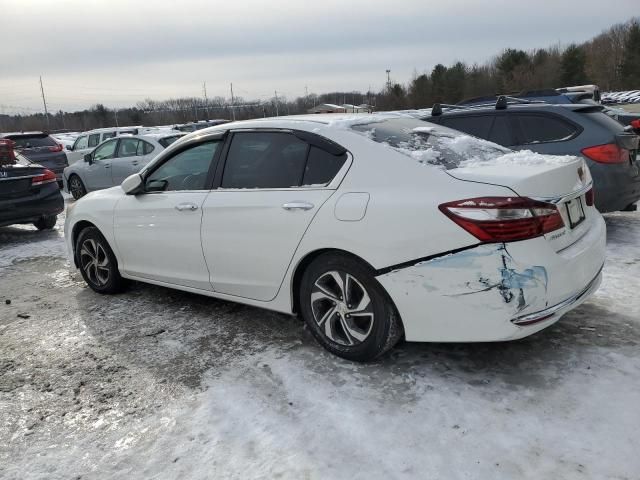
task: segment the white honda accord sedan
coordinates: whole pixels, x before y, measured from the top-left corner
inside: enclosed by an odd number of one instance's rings
[[[90,193],[68,208],[64,234],[74,263],[89,286],[98,293],[117,293],[132,279],[302,316],[318,341],[328,350],[347,359],[366,361],[385,353],[399,340],[449,342],[500,341],[521,338],[545,328],[585,300],[599,285],[605,252],[605,222],[594,207],[591,174],[582,159],[512,151],[461,133],[397,114],[284,117],[236,122],[197,131],[173,143],[139,173],[128,177],[121,186]]]

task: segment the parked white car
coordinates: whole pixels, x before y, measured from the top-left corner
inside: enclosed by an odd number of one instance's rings
[[[72,194],[75,199],[79,199],[88,192],[120,185],[125,178],[141,169],[163,150],[172,143],[186,134],[177,133],[138,136],[128,135],[108,139],[90,152],[85,154],[83,160],[66,167],[63,173],[63,189]]]
[[[64,232],[68,247],[87,284],[98,293],[120,292],[128,278],[279,311],[301,314],[317,340],[331,352],[352,360],[371,360],[391,348],[402,336],[408,341],[465,342],[510,340],[525,337],[554,323],[565,313],[583,302],[599,285],[605,252],[605,223],[593,205],[592,180],[583,159],[511,151],[496,145],[402,115],[328,115],[272,118],[231,123],[198,131],[174,143],[139,173],[126,178],[122,186],[92,193],[68,208]]]

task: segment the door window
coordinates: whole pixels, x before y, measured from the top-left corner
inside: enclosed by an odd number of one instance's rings
[[[93,155],[93,159],[96,161],[114,158],[117,144],[117,140],[112,140],[103,144],[96,149]]]
[[[220,144],[219,141],[203,143],[189,148],[178,153],[165,162],[147,177],[145,184],[148,191],[205,190],[207,186],[207,178],[216,152]]]
[[[137,146],[137,151],[136,155],[141,156],[147,155],[151,153],[152,153],[155,148],[153,145],[147,142],[140,140]]]
[[[106,132],[108,133],[103,133],[102,138],[103,141],[107,139],[112,138],[116,136],[116,133],[114,132]]]
[[[75,143],[73,147],[73,150],[79,150],[88,148],[88,140],[87,136],[82,136],[77,138]]]
[[[240,132],[234,134],[227,156],[222,182],[222,188],[281,188],[296,187],[300,185],[302,181],[309,148],[308,144],[291,134],[283,132]]]
[[[348,154],[334,155],[315,146],[311,146],[306,164],[302,185],[304,186],[321,185],[326,185],[333,179],[345,162]]]
[[[118,149],[117,157],[129,157],[136,156],[139,145],[140,140],[133,138],[121,138]]]
[[[93,147],[97,146],[100,142],[100,134],[91,134],[93,135],[89,135],[88,142],[88,147],[92,148]]]
[[[577,134],[577,128],[568,122],[552,116],[540,115],[530,115],[518,114],[513,116],[519,124],[519,129],[521,138],[519,143],[524,144],[531,144],[569,140]]]
[[[484,139],[488,139],[493,119],[493,115],[473,115],[469,116],[458,116],[450,117],[442,116],[441,125]]]
[[[499,115],[495,117],[495,118],[491,132],[489,136],[489,140],[500,145],[505,146],[511,146],[515,144],[512,137],[510,128],[508,123],[508,119],[503,115]]]

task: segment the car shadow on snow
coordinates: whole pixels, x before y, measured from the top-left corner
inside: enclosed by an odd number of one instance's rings
[[[583,304],[551,327],[530,337],[518,341],[474,344],[402,343],[381,359],[367,364],[358,364],[338,358],[323,350],[315,341],[302,322],[290,316],[197,295],[134,282],[127,293],[115,296],[100,296],[85,288],[77,296],[81,318],[95,337],[122,359],[147,369],[163,381],[178,382],[190,388],[202,387],[204,378],[214,377],[243,362],[258,366],[265,359],[280,358],[312,374],[323,375],[328,381],[340,383],[354,375],[371,383],[392,384],[395,380],[409,376],[446,380],[456,380],[481,389],[497,382],[508,388],[550,388],[577,371],[586,373],[603,361],[598,352],[601,348],[614,349],[640,345],[640,326],[630,317],[610,311],[594,303]]]

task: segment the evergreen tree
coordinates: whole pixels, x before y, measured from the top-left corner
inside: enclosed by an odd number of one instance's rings
[[[582,85],[582,84],[587,83],[585,70],[586,62],[586,54],[582,48],[574,44],[572,44],[563,52],[561,60],[561,78],[562,86]]]

